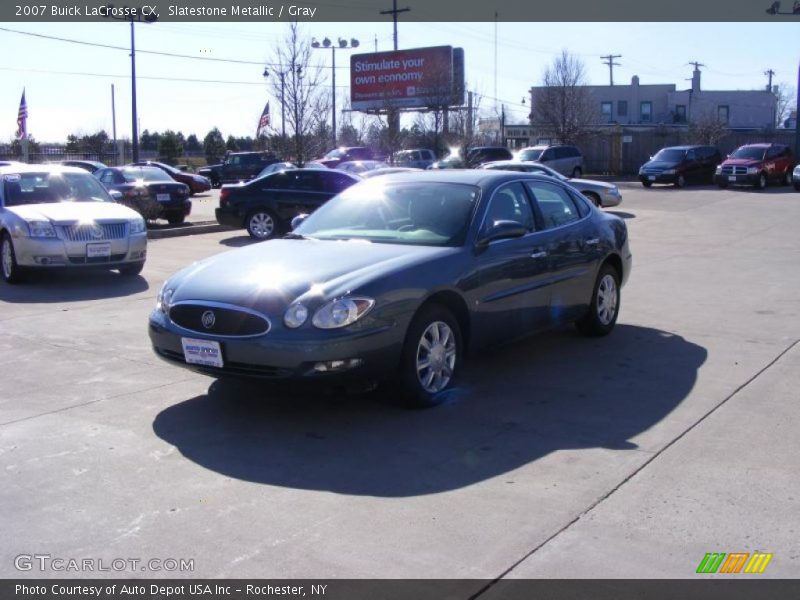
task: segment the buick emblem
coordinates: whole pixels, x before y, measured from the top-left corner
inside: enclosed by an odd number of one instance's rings
[[[202,314],[201,319],[201,323],[206,329],[210,329],[214,326],[216,319],[214,312],[207,310]]]

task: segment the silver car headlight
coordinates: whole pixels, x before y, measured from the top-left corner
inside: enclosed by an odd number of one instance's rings
[[[174,289],[168,287],[168,282],[165,282],[157,296],[156,303],[156,309],[166,315],[168,313],[172,296],[174,291]]]
[[[308,310],[302,303],[297,303],[291,305],[286,311],[284,317],[284,324],[288,327],[293,329],[299,327],[305,323],[308,317]]]
[[[57,238],[55,229],[50,221],[40,221],[28,221],[27,223],[30,237],[41,238]]]
[[[146,225],[144,220],[140,218],[130,221],[130,225],[129,230],[130,234],[138,234],[146,232]]]
[[[607,193],[610,195],[615,196],[619,196],[620,194],[620,192],[618,188],[617,187],[613,187],[609,189],[608,188]]]
[[[717,165],[714,172],[718,174],[722,172],[722,167],[721,165]]]
[[[665,175],[673,175],[677,172],[676,171],[675,169],[669,169],[662,171],[662,174]]]
[[[368,313],[375,303],[374,299],[363,297],[343,297],[329,302],[316,311],[312,320],[312,324],[316,327],[322,329],[332,329],[344,327],[353,323]]]
[[[757,167],[748,167],[747,170],[747,174],[757,174],[759,170],[759,168]]]

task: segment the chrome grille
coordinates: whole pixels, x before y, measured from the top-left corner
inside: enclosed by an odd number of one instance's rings
[[[743,166],[723,166],[721,172],[727,175],[742,175],[747,174],[747,167]]]
[[[122,222],[120,223],[107,223],[99,224],[91,223],[85,224],[83,223],[59,227],[63,238],[69,241],[78,242],[89,242],[106,240],[125,239],[127,232],[127,223]]]

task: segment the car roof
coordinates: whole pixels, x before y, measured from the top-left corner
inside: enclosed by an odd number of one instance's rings
[[[22,163],[17,165],[0,166],[0,175],[8,174],[49,172],[48,173],[58,172],[77,173],[92,176],[86,170],[78,167],[56,164],[28,164]]]
[[[774,145],[781,145],[783,144],[763,143],[755,143],[751,144],[745,144],[739,147],[743,148],[746,147],[762,148],[766,148],[770,147]]]
[[[529,178],[552,182],[552,177],[541,175],[508,171],[502,171],[487,169],[447,169],[445,170],[427,170],[416,172],[391,173],[381,176],[380,181],[384,183],[397,182],[405,182],[452,183],[474,185],[489,185],[522,178]]]

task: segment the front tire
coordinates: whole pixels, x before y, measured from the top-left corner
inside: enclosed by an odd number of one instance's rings
[[[576,322],[576,327],[581,334],[592,337],[605,336],[612,331],[616,323],[620,306],[620,277],[616,269],[606,263],[601,269],[596,280],[588,312],[581,319]]]
[[[246,228],[250,237],[256,240],[263,241],[273,238],[278,234],[278,223],[272,212],[266,209],[257,209],[248,215],[246,221]]]
[[[596,208],[602,208],[602,204],[599,195],[595,193],[591,192],[585,192],[584,195],[586,197],[593,203]]]
[[[791,169],[787,169],[782,179],[781,180],[781,185],[788,186],[792,184],[792,171]]]
[[[445,398],[447,392],[452,386],[460,365],[463,345],[459,323],[448,309],[437,305],[430,305],[423,308],[414,318],[407,333],[400,366],[400,379],[405,395],[405,403],[411,408],[428,408],[440,404]]]
[[[760,190],[764,190],[767,186],[767,177],[765,172],[759,173],[757,181],[754,185],[755,189]]]
[[[685,176],[681,174],[677,176],[675,183],[676,187],[680,188],[684,188],[686,185],[686,181]]]
[[[185,223],[185,216],[181,213],[170,213],[166,215],[167,222],[171,225],[179,225]]]
[[[642,184],[645,188],[649,188],[652,186],[652,182],[648,180],[644,180],[643,179]]]
[[[571,178],[580,178],[582,175],[582,169],[579,167],[575,167],[572,172]]]
[[[5,282],[9,284],[15,284],[21,282],[24,278],[24,270],[18,265],[12,241],[8,233],[3,233],[0,237],[0,274]]]
[[[144,266],[144,262],[140,262],[142,263],[137,263],[125,265],[118,268],[119,273],[123,276],[130,277],[138,275],[142,272]]]

